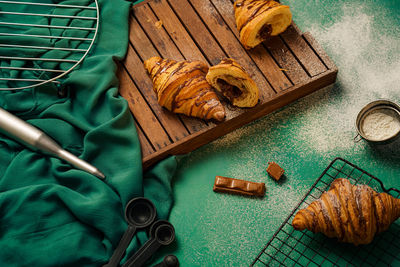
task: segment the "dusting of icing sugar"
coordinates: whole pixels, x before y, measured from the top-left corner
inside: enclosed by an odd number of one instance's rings
[[[339,17],[336,22],[325,27],[315,24],[308,29],[316,39],[332,57],[339,68],[337,84],[318,91],[277,112],[268,115],[257,122],[241,128],[213,142],[210,146],[216,148],[234,146],[251,136],[253,144],[261,146],[250,148],[249,154],[264,152],[260,147],[278,147],[282,150],[281,144],[269,142],[273,138],[274,142],[279,137],[292,139],[283,141],[286,147],[293,143],[302,143],[304,147],[290,147],[291,150],[297,151],[299,155],[314,152],[321,155],[327,159],[331,159],[341,153],[346,153],[350,148],[354,152],[361,152],[365,147],[365,143],[354,144],[353,139],[356,135],[355,120],[357,114],[365,104],[379,98],[395,99],[398,94],[398,73],[400,73],[400,61],[392,59],[391,55],[400,49],[400,42],[396,41],[394,35],[383,30],[378,32],[374,31],[375,18],[363,4],[357,3],[353,4],[341,4],[342,12],[337,12]],[[284,121],[289,121],[296,126],[296,133],[290,134],[283,134],[279,131],[291,132],[285,125]],[[250,158],[249,164],[254,165],[255,160]],[[373,45],[376,43],[383,44],[379,46]],[[239,155],[243,159],[247,155]],[[268,135],[275,137],[269,139]],[[385,18],[384,14],[380,18]]]
[[[335,21],[324,26],[312,22],[310,29],[304,28],[303,32],[309,30],[315,38],[335,61],[339,68],[337,83],[332,90],[320,98],[316,95],[300,101],[299,108],[304,108],[316,100],[320,106],[316,109],[307,109],[304,118],[304,125],[299,128],[298,138],[307,146],[318,153],[329,155],[334,150],[340,153],[348,151],[353,147],[355,152],[361,152],[364,148],[363,142],[355,146],[352,140],[355,134],[355,117],[364,105],[376,99],[398,99],[398,73],[400,73],[400,61],[394,57],[400,49],[400,43],[398,37],[400,33],[399,28],[391,29],[386,29],[384,25],[393,25],[393,21],[385,21],[387,17],[385,9],[379,10],[371,9],[369,5],[354,1],[354,3],[333,3],[333,9],[338,9]],[[328,18],[332,15],[326,10]]]
[[[395,98],[398,94],[398,74],[400,70],[400,61],[393,56],[400,48],[400,43],[398,38],[400,31],[397,27],[394,33],[385,28],[383,20],[387,17],[384,12],[374,9],[373,12],[369,10],[364,5],[357,3],[352,4],[346,4],[341,7],[343,15],[337,22],[332,25],[325,28],[312,26],[311,31],[313,35],[335,59],[335,62],[340,66],[339,79],[343,80],[347,86],[343,86],[346,94],[350,97],[355,98],[360,102],[372,98]],[[389,26],[394,22],[386,22]],[[380,32],[373,31],[378,28]],[[379,20],[375,19],[379,16]]]
[[[215,197],[205,199],[207,207],[213,207],[213,212],[203,214],[199,219],[197,226],[199,231],[204,232],[202,243],[207,250],[213,251],[213,254],[219,255],[218,259],[205,259],[201,253],[194,253],[193,261],[201,266],[221,266],[223,258],[223,266],[236,266],[240,263],[244,265],[248,265],[256,255],[258,251],[254,249],[254,244],[259,244],[261,250],[264,242],[270,238],[267,231],[263,230],[269,228],[278,228],[282,222],[282,218],[287,216],[288,212],[296,205],[301,193],[297,191],[290,185],[282,186],[281,190],[269,190],[268,194],[263,198],[250,198],[241,196],[225,194],[215,194]],[[307,189],[303,184],[296,189],[302,192]],[[235,244],[235,249],[231,251],[232,244]],[[243,259],[248,259],[249,262],[244,262]],[[253,225],[258,225],[258,227],[250,227]]]
[[[289,136],[290,138],[304,145],[309,151],[324,155],[324,158],[330,159],[350,149],[354,152],[361,152],[365,147],[365,143],[354,144],[353,139],[356,135],[355,122],[356,116],[364,105],[376,99],[398,99],[398,73],[400,73],[400,60],[391,56],[400,50],[400,43],[396,36],[400,36],[400,28],[389,30],[397,32],[389,32],[382,24],[391,24],[390,22],[382,23],[386,18],[384,10],[370,10],[368,5],[357,2],[352,3],[334,3],[334,8],[342,11],[336,11],[337,17],[334,23],[326,23],[327,26],[310,22],[309,27],[302,29],[305,33],[307,29],[332,57],[339,68],[337,84],[318,91],[275,113],[268,115],[256,123],[241,128],[213,142],[210,146],[216,148],[234,146],[250,135],[255,139],[251,143],[265,147],[276,147],[280,144],[273,144],[266,135],[280,136],[279,130],[289,131],[284,124],[274,121],[294,121],[297,133]],[[294,8],[294,12],[301,16],[303,12],[310,12],[302,7],[299,11]],[[250,154],[258,152],[262,149],[251,148]],[[305,149],[290,147],[303,154]],[[297,6],[293,1],[287,1],[290,6]],[[273,132],[269,131],[270,127],[274,127]],[[291,144],[291,140],[286,140],[286,143]],[[247,155],[241,155],[242,159]]]
[[[396,102],[400,101],[398,93],[398,73],[400,73],[400,60],[391,56],[397,55],[400,50],[400,28],[393,27],[389,33],[384,24],[393,24],[384,8],[378,10],[371,4],[361,0],[349,1],[330,1],[330,7],[325,7],[323,1],[306,1],[286,0],[294,15],[301,18],[302,24],[299,28],[304,32],[309,31],[338,66],[339,72],[336,84],[320,90],[256,121],[232,132],[191,153],[185,160],[183,170],[196,172],[191,181],[186,180],[180,183],[196,182],[197,187],[204,186],[210,188],[210,192],[203,189],[200,194],[195,190],[189,193],[192,198],[199,199],[199,215],[196,219],[196,229],[203,234],[198,244],[192,244],[189,235],[180,238],[186,238],[183,243],[191,253],[186,254],[193,262],[193,266],[233,266],[248,265],[271,237],[271,232],[279,226],[309,188],[311,184],[334,157],[362,154],[368,144],[364,142],[354,143],[353,139],[356,135],[355,120],[358,113],[366,104],[377,99],[390,99]],[[191,169],[190,165],[201,162],[204,169],[215,170],[216,174],[234,178],[266,183],[266,196],[260,200],[211,192],[213,183],[215,177],[209,177],[209,171],[203,173],[201,168]],[[278,183],[269,178],[265,170],[268,161],[276,161],[285,171],[286,181]],[[203,251],[210,251],[219,257],[206,257]],[[225,159],[222,166],[217,166],[216,161],[221,163],[222,155]],[[329,21],[331,16],[335,16],[335,20]],[[306,168],[309,176],[303,174]],[[211,8],[205,4],[203,8]],[[316,15],[310,16],[313,11]]]

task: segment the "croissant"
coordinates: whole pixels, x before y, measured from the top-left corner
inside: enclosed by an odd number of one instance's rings
[[[256,84],[240,65],[236,61],[232,59],[228,58],[223,60],[217,65],[210,68],[207,74],[206,78],[209,84],[210,84],[219,92],[229,100],[234,106],[241,107],[251,107],[255,106],[258,102],[259,94],[259,90]]]
[[[225,116],[225,110],[218,97],[206,80],[205,77],[209,67],[205,63],[198,61],[193,62],[185,61],[178,62],[174,60],[167,59],[163,59],[159,57],[152,57],[143,63],[153,81],[153,88],[157,95],[158,103],[162,106],[173,112],[204,119],[215,119],[219,121],[223,120]]]
[[[237,0],[234,4],[235,17],[236,21],[236,25],[239,32],[240,41],[246,49],[253,48],[271,36],[275,36],[283,32],[291,24],[292,16],[289,6],[281,4],[272,0]]]
[[[319,199],[311,203],[308,207],[297,212],[292,223],[293,227],[297,230],[307,229],[315,233],[320,232],[331,238],[336,237],[340,242],[351,243],[355,245],[364,244],[369,244],[373,239],[376,234],[387,230],[392,223],[400,216],[400,199],[395,198],[385,193],[378,193],[370,187],[366,185],[360,185],[354,186],[347,179],[339,178],[333,182],[329,191],[323,193]]]

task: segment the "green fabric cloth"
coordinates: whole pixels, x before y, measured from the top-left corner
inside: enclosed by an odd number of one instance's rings
[[[118,80],[116,76],[116,60],[120,60],[125,56],[128,42],[128,16],[131,3],[123,0],[99,0],[100,12],[100,24],[97,39],[86,59],[64,79],[63,83],[68,89],[68,97],[58,98],[56,86],[50,85],[39,86],[33,89],[0,92],[0,106],[41,129],[58,142],[62,147],[99,168],[107,176],[105,181],[73,167],[64,161],[35,152],[0,133],[0,266],[99,266],[107,262],[127,226],[123,212],[125,205],[131,198],[144,195],[152,200],[157,208],[158,218],[164,219],[168,217],[172,202],[170,179],[176,167],[175,157],[165,160],[143,175],[141,164],[141,152],[133,120],[126,101],[118,95]],[[127,256],[147,239],[146,234],[142,232],[134,240],[129,248]],[[36,77],[37,73],[15,72],[9,73],[2,68],[1,77],[26,77],[25,75]],[[39,51],[40,56],[45,57],[61,56],[68,57],[68,53],[57,51],[45,52]],[[21,62],[5,60],[1,60],[0,66],[25,66]],[[32,45],[52,45],[49,40],[32,40],[28,42]],[[84,4],[90,1],[70,0],[54,2],[65,4]],[[12,43],[17,39],[1,36],[0,43]],[[26,31],[30,34],[40,34],[43,29],[33,28]],[[28,23],[35,23],[44,18],[38,17]],[[60,24],[60,21],[48,19],[51,24]],[[50,68],[55,66],[49,63],[40,66]],[[4,12],[8,6],[0,6]],[[22,51],[14,50],[16,56]]]

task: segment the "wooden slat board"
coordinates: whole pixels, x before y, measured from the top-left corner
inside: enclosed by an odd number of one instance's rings
[[[130,39],[127,56],[119,67],[120,94],[127,99],[134,118],[142,149],[144,169],[170,155],[187,153],[215,139],[319,89],[335,82],[338,69],[309,33],[303,34],[294,23],[285,32],[250,50],[245,50],[238,40],[238,32],[235,25],[232,0],[149,0],[134,6],[130,18]],[[211,66],[219,63],[221,59],[228,57],[236,59],[252,77],[260,89],[260,101],[255,108],[241,109],[235,108],[224,102],[227,114],[225,121],[221,122],[206,121],[172,113],[158,105],[156,96],[152,88],[152,82],[143,66],[143,61],[153,56],[159,56],[176,60],[200,60]]]

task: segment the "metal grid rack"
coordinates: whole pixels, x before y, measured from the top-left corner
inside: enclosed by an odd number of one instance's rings
[[[352,184],[367,184],[375,190],[379,192],[385,192],[397,198],[400,198],[400,191],[394,188],[386,189],[381,181],[377,178],[351,163],[341,158],[336,158],[325,170],[297,206],[291,213],[278,230],[250,266],[396,266],[400,266],[400,219],[392,224],[388,231],[382,233],[376,236],[372,244],[356,246],[349,244],[340,243],[333,239],[327,238],[322,233],[315,234],[308,230],[300,231],[296,231],[291,224],[297,211],[306,207],[312,202],[320,197],[322,193],[328,190],[332,182],[337,178],[346,178],[350,180]]]
[[[65,5],[62,1],[43,0],[27,1],[19,1],[0,0],[0,90],[23,89],[34,87],[47,83],[60,84],[59,79],[73,70],[86,56],[90,50],[96,38],[99,24],[99,9],[97,0],[89,0],[82,4],[81,0],[67,1]]]

